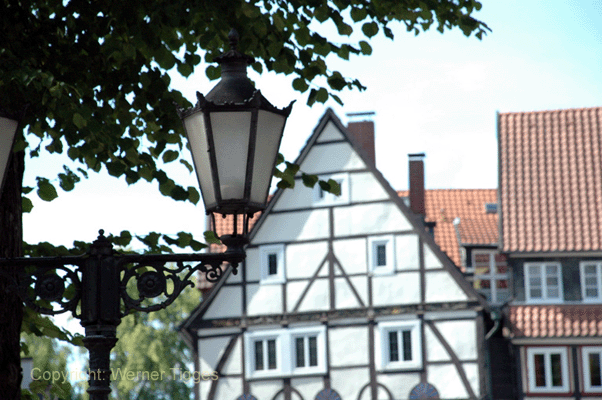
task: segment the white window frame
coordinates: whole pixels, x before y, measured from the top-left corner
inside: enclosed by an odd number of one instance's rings
[[[340,173],[326,176],[320,176],[319,179],[322,180],[327,181],[331,179],[335,181],[340,182],[341,190],[340,196],[336,196],[333,194],[327,192],[323,192],[318,182],[314,187],[313,198],[314,196],[314,204],[322,206],[341,204],[349,204],[350,183],[349,174],[347,173]]]
[[[393,235],[388,235],[384,236],[368,237],[368,244],[369,270],[375,275],[385,275],[395,273],[395,243]],[[386,264],[382,266],[377,266],[377,259],[378,255],[377,250],[378,245],[386,245]]]
[[[284,330],[279,329],[277,330],[266,330],[246,332],[244,336],[246,353],[247,357],[245,356],[247,376],[250,378],[260,378],[265,377],[278,376],[282,374],[283,361],[282,356],[282,348],[284,344],[282,342]],[[255,367],[255,342],[259,340],[263,341],[273,339],[276,341],[276,369],[268,370],[270,369],[256,370]]]
[[[495,257],[498,253],[494,250],[473,250],[471,255],[472,259],[472,266],[471,271],[474,273],[473,278],[473,283],[478,279],[485,279],[490,281],[490,287],[491,299],[490,303],[498,305],[503,303],[498,300],[498,290],[502,290],[497,288],[497,282],[501,280],[505,280],[509,283],[509,277],[508,268],[505,274],[497,272],[497,264]],[[485,274],[477,274],[475,257],[481,255],[486,253],[489,257],[489,273]],[[510,295],[510,287],[507,288],[508,295],[506,299],[508,299]],[[474,289],[478,291],[483,289]]]
[[[589,365],[589,355],[593,353],[598,353],[600,356],[600,362],[602,363],[602,346],[586,346],[582,348],[582,357],[584,388],[585,392],[596,393],[602,392],[602,386],[592,386],[590,382],[591,382],[590,370]]]
[[[569,393],[569,378],[567,348],[565,347],[529,347],[527,350],[527,359],[528,379],[529,391],[533,393]],[[558,387],[551,386],[551,354],[560,354],[561,366],[562,386]],[[537,387],[535,380],[535,355],[544,354],[544,363],[546,386],[544,387]]]
[[[245,357],[246,375],[248,379],[272,377],[313,375],[326,373],[326,326],[316,326],[314,327],[305,327],[265,330],[248,331],[244,333],[245,349]],[[295,339],[301,337],[308,337],[310,336],[317,336],[317,366],[296,367],[296,358]],[[268,340],[271,339],[276,339],[276,362],[277,368],[270,370],[255,370],[255,347],[254,343],[259,340]]]
[[[581,288],[582,300],[585,302],[602,302],[602,261],[582,261],[580,264],[580,276]],[[585,267],[589,266],[593,265],[596,267],[596,285],[598,296],[594,298],[592,297],[586,298]]]
[[[325,326],[319,326],[317,327],[310,327],[294,328],[290,329],[290,363],[292,374],[296,375],[317,374],[321,374],[326,373],[325,330],[326,332]],[[296,350],[296,338],[307,338],[311,336],[317,336],[317,366],[309,366],[307,362],[305,367],[297,367]],[[305,341],[306,359],[307,361],[309,356],[307,342]]]
[[[422,368],[422,361],[421,322],[420,320],[404,320],[400,321],[395,321],[381,322],[378,324],[380,339],[380,363],[381,370],[412,370]],[[405,361],[400,357],[399,361],[390,361],[389,342],[389,332],[398,332],[410,329],[412,360]],[[401,350],[402,345],[401,340],[398,344]],[[402,351],[398,352],[401,356]]]
[[[280,284],[285,282],[285,249],[283,244],[279,244],[277,245],[271,245],[261,246],[259,251],[260,259],[260,266],[261,270],[260,281],[261,284]],[[270,275],[269,272],[269,256],[272,254],[276,254],[277,260],[277,273]]]
[[[529,262],[524,264],[524,271],[525,297],[528,302],[535,303],[560,303],[564,300],[562,273],[562,265],[557,262]],[[547,278],[545,274],[546,266],[557,266],[558,292],[558,297],[548,297],[548,291]],[[531,288],[529,271],[532,266],[539,267],[539,273],[541,280],[542,298],[531,298]]]

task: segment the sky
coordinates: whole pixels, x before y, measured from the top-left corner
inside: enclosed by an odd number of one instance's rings
[[[306,106],[307,95],[292,90],[291,78],[268,73],[250,75],[266,98],[281,108],[296,100],[285,130],[281,150],[287,160],[294,161],[327,107],[331,107],[343,122],[347,124],[346,112],[375,112],[376,165],[395,190],[408,188],[407,154],[425,152],[425,179],[427,189],[452,188],[497,188],[497,170],[496,113],[602,106],[602,5],[599,1],[483,0],[483,9],[474,15],[493,30],[480,41],[473,37],[467,38],[458,30],[440,33],[434,29],[416,36],[397,25],[394,42],[381,35],[370,42],[373,50],[372,56],[352,57],[350,61],[333,60],[329,67],[349,77],[358,78],[367,89],[363,92],[345,90],[340,94],[345,106],[333,102]],[[123,229],[139,235],[154,231],[170,234],[185,231],[201,237],[205,224],[203,207],[167,199],[159,194],[156,183],[140,182],[131,186],[104,173],[91,175],[71,192],[59,192],[59,198],[49,203],[43,202],[32,193],[33,211],[24,215],[24,239],[31,243],[45,241],[70,247],[74,240],[93,241],[102,227],[107,233],[119,234]],[[205,79],[204,64],[188,79],[172,76],[172,87],[182,91],[190,101],[194,101],[196,90],[205,94],[216,84]],[[27,162],[25,184],[33,187],[36,175],[54,179],[62,164],[60,158],[43,156]],[[195,177],[182,168],[172,172],[184,186],[197,185]]]

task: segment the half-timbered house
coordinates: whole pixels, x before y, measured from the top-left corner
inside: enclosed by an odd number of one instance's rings
[[[195,369],[202,372],[216,372],[217,379],[202,380],[194,387],[197,400],[229,399],[288,400],[340,399],[355,400],[440,398],[445,399],[479,399],[487,396],[484,350],[484,311],[486,304],[436,244],[423,218],[410,209],[375,168],[373,148],[367,150],[355,137],[358,125],[345,127],[329,109],[321,119],[296,162],[306,172],[337,181],[341,188],[341,196],[334,196],[320,189],[304,187],[299,176],[295,189],[278,190],[251,230],[246,262],[235,276],[229,269],[222,279],[211,288],[200,305],[180,328],[197,357]]]

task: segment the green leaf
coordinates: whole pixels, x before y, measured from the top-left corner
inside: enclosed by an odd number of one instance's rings
[[[294,89],[298,91],[303,93],[304,92],[309,88],[309,86],[304,78],[298,78],[294,79],[292,84]]]
[[[367,22],[362,25],[362,31],[366,36],[370,38],[374,36],[378,33],[379,29],[378,24],[375,22]]]
[[[215,232],[211,231],[205,231],[204,234],[205,241],[210,244],[221,244],[221,242],[217,236]]]
[[[74,113],[72,119],[75,126],[79,129],[83,129],[87,125],[87,121],[78,113]]]
[[[200,199],[200,195],[198,191],[195,187],[190,186],[189,188],[188,186],[188,198],[193,204],[197,204],[198,203]]]
[[[31,200],[27,197],[23,196],[22,199],[22,212],[25,213],[29,213],[33,209],[33,205]]]
[[[188,171],[192,173],[194,170],[192,166],[187,160],[181,159],[180,158],[180,163],[184,165],[188,170]]]
[[[372,53],[372,48],[368,42],[364,41],[360,41],[359,43],[362,54],[367,55],[371,55]]]
[[[38,178],[38,188],[37,192],[39,197],[43,200],[48,202],[53,200],[58,197],[57,191],[53,185],[45,178]]]
[[[354,22],[358,22],[361,21],[367,17],[367,10],[364,8],[357,8],[355,7],[351,9],[350,14],[350,15]]]
[[[313,188],[318,181],[320,179],[315,175],[311,175],[304,173],[302,173],[302,179],[303,183],[306,187]]]
[[[211,80],[215,80],[219,78],[221,74],[220,75],[220,70],[218,67],[211,65],[206,68],[206,76]]]
[[[167,163],[172,162],[177,159],[178,159],[179,155],[180,154],[176,151],[172,150],[166,150],[163,154],[162,158],[164,163]]]

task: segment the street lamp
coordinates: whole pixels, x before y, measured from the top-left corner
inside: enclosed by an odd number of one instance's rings
[[[223,274],[222,264],[229,263],[236,274],[237,265],[245,259],[244,248],[249,219],[254,213],[265,209],[269,187],[286,119],[290,113],[292,104],[281,110],[270,104],[254,87],[246,75],[246,68],[254,59],[237,51],[238,34],[232,30],[229,35],[231,50],[216,59],[222,67],[222,79],[206,97],[197,93],[198,101],[196,106],[188,110],[178,109],[186,130],[207,214],[234,215],[232,234],[220,237],[227,248],[226,253],[143,255],[117,253],[102,231],[84,256],[0,259],[0,267],[19,267],[21,272],[20,281],[12,281],[12,287],[26,305],[41,313],[54,315],[70,311],[85,329],[84,344],[90,353],[88,394],[92,400],[107,400],[110,393],[110,351],[117,341],[116,330],[122,317],[133,311],[149,312],[165,308],[174,301],[185,287],[194,285],[189,279],[196,271],[204,272],[208,281],[218,281]],[[0,118],[0,130],[16,131],[16,123]],[[238,234],[237,215],[243,215],[243,234]],[[143,300],[164,296],[161,301],[148,305]],[[127,285],[134,282],[138,293],[131,293]],[[66,291],[65,281],[70,283],[74,290]],[[1,169],[6,169],[7,160],[2,159]]]
[[[10,117],[4,116],[0,112],[0,195],[2,192],[6,169],[8,165],[10,158],[15,136],[19,122]]]

